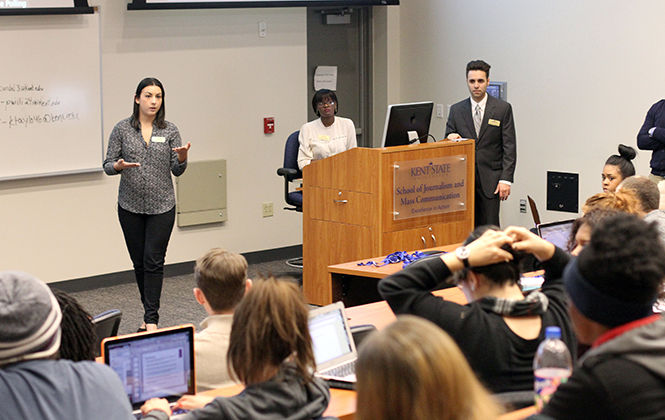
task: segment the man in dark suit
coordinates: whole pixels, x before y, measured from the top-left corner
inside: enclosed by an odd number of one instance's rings
[[[500,201],[507,199],[510,194],[516,163],[516,139],[511,104],[486,94],[489,83],[490,65],[480,59],[468,63],[466,70],[467,84],[471,97],[455,104],[451,107],[446,126],[446,137],[451,140],[463,138],[476,139],[475,150],[475,226],[488,224],[499,225],[499,215]]]

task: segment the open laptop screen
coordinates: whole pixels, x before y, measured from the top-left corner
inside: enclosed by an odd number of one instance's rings
[[[568,242],[571,234],[574,218],[569,220],[566,220],[555,222],[539,224],[537,228],[540,237],[552,243],[556,246],[567,251]]]
[[[128,335],[105,339],[103,343],[103,350],[104,362],[112,368],[119,376],[132,405],[137,408],[150,398],[166,398],[170,401],[174,401],[184,394],[195,394],[195,388],[193,340],[194,329],[192,325],[182,326],[159,330],[154,332]]]
[[[310,315],[309,326],[310,333],[312,340],[315,359],[319,371],[337,363],[348,357],[355,358],[355,350],[350,333],[345,321],[342,303],[337,303],[325,307],[318,310]]]

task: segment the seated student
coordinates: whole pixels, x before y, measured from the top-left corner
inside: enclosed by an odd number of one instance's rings
[[[586,200],[582,210],[584,214],[595,208],[604,208],[611,209],[633,214],[637,214],[639,210],[639,201],[635,194],[631,191],[619,191],[615,192],[607,192],[594,194]]]
[[[572,256],[577,256],[590,240],[592,232],[600,223],[603,219],[623,212],[608,208],[599,207],[591,210],[575,220],[571,229],[571,237],[568,244],[568,247]]]
[[[483,420],[496,418],[501,410],[476,378],[458,347],[448,334],[430,322],[418,317],[404,315],[382,330],[371,334],[363,343],[356,366],[357,382],[357,408],[356,419],[361,420],[400,420],[404,419],[421,420],[443,419],[456,420]]]
[[[655,222],[660,236],[661,240],[665,242],[665,210],[659,210],[660,196],[660,192],[657,185],[647,177],[641,176],[631,176],[622,181],[618,188],[618,191],[630,191],[634,193],[638,200],[638,215],[648,222]]]
[[[95,361],[95,351],[94,347],[96,342],[95,330],[90,315],[78,302],[74,297],[58,289],[51,289],[58,303],[62,314],[61,331],[61,342],[59,350],[59,358],[77,361],[88,360]]]
[[[553,244],[551,254],[544,256],[534,252],[534,256],[542,262],[546,272],[541,291],[531,292],[525,299],[518,283],[520,275],[517,261],[509,245],[513,240],[511,236],[492,227],[484,226],[476,229],[457,251],[420,261],[380,281],[378,290],[396,314],[414,314],[430,320],[450,334],[460,347],[472,368],[486,386],[493,392],[523,391],[533,389],[533,358],[539,344],[543,340],[546,326],[561,326],[563,340],[572,350],[577,346],[566,309],[566,303],[561,276],[561,272],[568,257],[562,249],[555,253]],[[432,295],[431,291],[445,287],[452,272],[470,303],[462,305]]]
[[[634,148],[621,144],[618,147],[619,155],[611,155],[606,161],[601,174],[601,185],[604,192],[614,192],[619,184],[621,182],[626,178],[635,175],[635,169],[633,163],[631,162],[636,156],[636,152]]]
[[[202,408],[191,411],[184,415],[183,419],[211,419],[215,418],[232,419],[311,419],[320,417],[328,406],[330,396],[327,384],[321,379],[314,377],[315,363],[308,326],[308,307],[297,285],[291,282],[270,278],[255,282],[235,310],[227,358],[232,377],[245,385],[244,391],[233,397],[208,398],[208,403]],[[151,399],[141,408],[145,419],[167,419],[171,413],[168,403],[165,399]]]
[[[95,419],[134,419],[129,401],[122,384],[114,371],[106,365],[89,361],[74,362],[70,360],[56,360],[61,338],[60,324],[62,317],[58,303],[47,285],[29,274],[21,272],[4,271],[0,275],[0,419],[80,420]]]
[[[557,419],[649,419],[662,418],[665,408],[665,319],[652,313],[652,306],[660,290],[665,274],[665,251],[654,228],[635,216],[619,214],[606,219],[593,230],[590,242],[566,268],[564,275],[566,291],[570,297],[570,314],[580,343],[591,344],[592,348],[580,359],[568,381],[560,386],[541,414]]]
[[[226,353],[228,348],[234,309],[251,286],[251,280],[247,278],[247,262],[243,256],[216,248],[210,250],[197,260],[194,272],[195,281],[197,286],[194,290],[194,295],[198,303],[204,307],[209,316],[201,324],[201,330],[195,335],[196,379],[198,391],[204,391],[232,384],[227,368]]]

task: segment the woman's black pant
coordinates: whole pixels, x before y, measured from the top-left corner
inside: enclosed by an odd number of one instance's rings
[[[144,323],[158,324],[160,300],[163,280],[163,269],[167,247],[174,223],[175,217],[175,207],[165,213],[152,215],[133,213],[118,207],[119,220],[123,231],[126,244],[133,264],[136,280],[139,290],[142,303],[144,307]]]

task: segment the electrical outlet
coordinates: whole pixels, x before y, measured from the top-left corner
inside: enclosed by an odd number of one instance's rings
[[[273,215],[273,202],[266,202],[262,203],[262,215],[264,218],[267,217],[272,217]]]
[[[436,117],[442,119],[444,118],[444,111],[443,104],[436,104]]]
[[[527,207],[526,209],[527,200],[523,199],[520,199],[519,201],[520,209],[520,213],[527,213]]]

